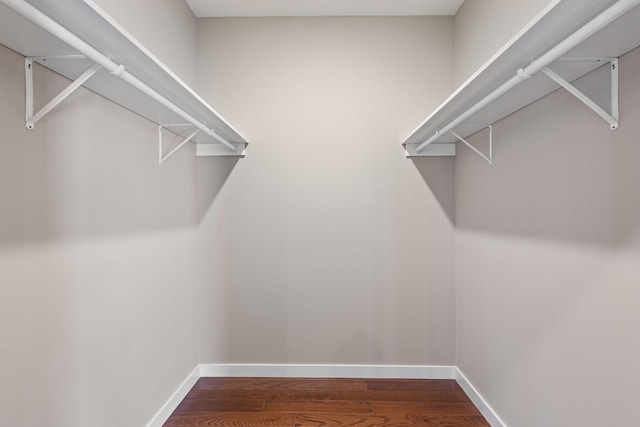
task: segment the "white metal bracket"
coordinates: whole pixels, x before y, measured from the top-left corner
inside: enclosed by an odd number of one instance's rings
[[[63,56],[41,57],[29,57],[25,58],[25,82],[26,86],[25,119],[25,124],[28,129],[34,129],[36,123],[52,110],[76,90],[102,67],[96,63],[92,66],[37,112],[33,114],[34,102],[33,71],[33,62],[44,62],[52,60],[83,60],[88,59],[82,55],[65,55]]]
[[[451,134],[477,154],[481,157],[491,165],[492,165],[493,155],[493,125],[484,125],[483,127],[489,129],[489,152],[488,156],[483,153],[467,141],[452,130],[450,132]]]
[[[186,144],[192,140],[201,130],[197,129],[188,136],[180,143],[174,148],[170,152],[163,156],[162,130],[165,128],[194,126],[190,124],[167,124],[165,125],[158,125],[158,164],[160,165],[169,158],[173,155],[181,148]]]
[[[246,151],[247,143],[232,143],[234,149],[232,152],[225,144],[211,143],[196,143],[196,156],[199,157],[236,157],[241,158],[245,157]],[[172,156],[186,144],[189,142],[195,143],[193,139],[200,132],[200,128],[195,130],[164,156],[163,154],[163,129],[167,129],[175,127],[188,127],[194,125],[188,124],[166,124],[158,126],[158,162],[160,165]]]
[[[585,94],[569,82],[547,67],[542,69],[543,73],[567,90],[607,122],[609,123],[611,130],[616,130],[619,126],[619,81],[618,58],[561,58],[562,61],[604,61],[609,62],[609,66],[611,73],[610,81],[611,91],[611,114],[606,111]]]

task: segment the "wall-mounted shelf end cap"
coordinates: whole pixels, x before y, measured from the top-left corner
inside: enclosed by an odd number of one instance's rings
[[[197,157],[231,157],[244,158],[246,154],[248,143],[244,142],[232,144],[236,147],[235,151],[231,151],[226,147],[220,144],[196,144],[196,153]]]
[[[450,157],[456,155],[456,143],[434,143],[429,145],[420,151],[417,150],[419,143],[404,143],[403,146],[405,150],[405,155],[407,158],[424,157]]]

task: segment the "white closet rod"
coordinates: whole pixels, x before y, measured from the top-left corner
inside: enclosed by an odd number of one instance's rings
[[[153,99],[157,102],[178,115],[205,133],[226,146],[233,151],[237,150],[234,145],[218,135],[211,129],[170,101],[140,80],[125,70],[124,65],[119,65],[98,51],[24,0],[0,0],[3,3],[79,52],[114,75],[119,77],[132,86]]]
[[[539,58],[531,62],[527,67],[519,69],[515,75],[484,98],[475,104],[455,119],[438,131],[432,136],[417,147],[416,152],[422,151],[425,147],[434,142],[441,136],[449,132],[465,120],[537,72],[546,67],[598,31],[629,11],[640,3],[640,0],[620,0],[588,23],[575,32]]]

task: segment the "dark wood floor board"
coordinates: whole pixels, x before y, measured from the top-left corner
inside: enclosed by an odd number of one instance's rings
[[[265,378],[201,378],[194,388],[202,389],[221,390],[314,390],[314,384],[313,380],[303,379],[266,378]]]
[[[192,415],[182,414],[172,415],[163,427],[261,427],[265,426],[274,427],[293,427],[295,420],[295,414],[261,412],[255,413],[222,412],[214,412],[207,414],[202,414]]]
[[[297,414],[295,421],[295,427],[379,427],[482,427],[489,427],[489,424],[485,421],[483,417],[471,416],[427,416],[421,415],[399,414],[378,415],[374,414]]]
[[[297,413],[301,412],[322,413],[373,413],[370,402],[356,401],[320,400],[318,401],[266,401],[264,407],[264,411],[277,412],[282,412]]]
[[[329,390],[236,390],[231,390],[199,389],[195,398],[200,399],[237,399],[281,401],[294,401],[299,400],[303,401],[318,400],[337,400],[337,392]],[[353,399],[344,399],[348,401]]]
[[[191,398],[185,398],[176,409],[176,412],[189,412],[193,413],[210,412],[258,412],[263,410],[265,400],[246,399],[238,398],[202,398],[197,396]]]
[[[428,427],[489,426],[455,381],[451,380],[386,380],[283,378],[201,378],[167,421],[164,427],[259,427],[263,426],[280,427],[339,427]]]
[[[305,413],[296,415],[295,424],[296,427],[341,427],[345,426],[356,427],[385,426],[383,427],[401,427],[414,426],[415,424],[407,415],[397,414],[386,415],[376,414],[348,414],[332,413],[310,414]]]
[[[476,416],[481,415],[475,406],[470,402],[403,402],[375,401],[370,403],[374,413],[384,413],[382,414],[397,412],[419,414],[442,415],[467,415]]]
[[[395,391],[399,390],[410,391],[457,391],[461,389],[454,380],[369,380],[366,382],[368,390],[388,390]]]
[[[348,391],[363,391],[368,389],[366,380],[354,379],[315,379],[315,390],[325,390]]]
[[[335,393],[338,400],[352,400],[375,401],[395,401],[418,402],[442,402],[459,401],[467,398],[463,390],[451,391],[418,391],[396,390],[370,390],[368,391],[339,391]]]
[[[201,378],[195,386],[195,388],[202,389],[227,390],[321,390],[325,391],[348,390],[367,390],[366,380],[336,379],[290,378]]]

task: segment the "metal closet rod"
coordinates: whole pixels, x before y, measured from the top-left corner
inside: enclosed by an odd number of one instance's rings
[[[527,67],[519,69],[515,75],[484,98],[475,104],[428,139],[415,148],[417,152],[422,151],[425,147],[434,142],[441,136],[449,132],[465,120],[499,97],[553,62],[591,36],[639,4],[640,0],[620,0],[572,34],[542,56],[530,63]]]
[[[125,66],[117,64],[56,22],[28,3],[23,0],[0,0],[0,1],[79,52],[117,77],[119,77],[132,86],[184,119],[197,128],[226,146],[233,151],[237,150],[235,146],[218,135],[211,129],[170,101],[143,82],[125,70]]]

